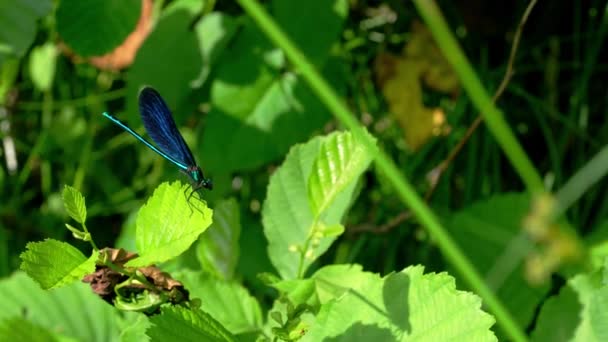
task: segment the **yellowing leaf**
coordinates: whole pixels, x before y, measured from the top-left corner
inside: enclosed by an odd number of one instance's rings
[[[427,29],[421,23],[414,23],[412,31],[412,36],[401,57],[385,54],[378,56],[375,69],[377,76],[391,113],[403,131],[406,142],[412,150],[417,150],[433,136],[440,135],[450,130],[445,127],[445,116],[441,108],[430,108],[425,106],[422,100],[422,85],[435,90],[454,94],[458,92],[458,79],[436,45]]]

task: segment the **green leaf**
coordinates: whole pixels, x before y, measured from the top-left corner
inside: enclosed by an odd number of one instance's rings
[[[463,209],[445,220],[446,225],[454,239],[504,304],[522,328],[527,327],[533,318],[538,306],[549,291],[549,285],[533,286],[528,283],[524,276],[524,257],[528,252],[527,241],[521,227],[521,222],[529,210],[529,196],[525,194],[504,194],[481,201]]]
[[[271,261],[283,279],[293,279],[301,276],[315,259],[325,252],[336,237],[324,231],[325,227],[335,227],[339,224],[349,205],[353,199],[356,180],[364,169],[364,163],[357,164],[357,172],[346,172],[344,177],[337,186],[332,187],[331,182],[325,182],[324,185],[335,190],[330,201],[324,204],[326,209],[318,215],[312,210],[309,199],[309,191],[311,174],[316,171],[315,167],[319,158],[325,158],[324,145],[335,146],[334,141],[343,141],[336,135],[351,135],[347,132],[336,132],[326,137],[317,137],[303,145],[297,145],[292,149],[279,169],[271,176],[267,196],[262,211],[262,215],[264,226],[264,232],[269,242],[268,250]],[[347,145],[339,145],[340,149]],[[355,151],[360,147],[354,147]]]
[[[137,95],[141,87],[145,85],[153,86],[162,96],[171,110],[178,125],[187,114],[194,111],[198,102],[191,99],[192,89],[191,84],[199,75],[203,66],[203,62],[198,43],[196,34],[190,27],[202,8],[202,0],[181,0],[172,2],[163,13],[154,29],[146,39],[140,48],[134,61],[127,74],[127,110],[129,123],[134,127],[141,127]]]
[[[0,0],[0,26],[2,29],[0,32],[0,67],[9,57],[19,58],[23,56],[34,40],[37,29],[37,20],[49,13],[52,8],[52,1],[48,0],[22,0],[18,1],[4,0]]]
[[[568,281],[568,284],[578,296],[578,301],[581,306],[581,310],[577,312],[580,321],[575,331],[571,341],[599,342],[608,340],[608,312],[606,308],[608,305],[608,286],[602,280],[601,270],[590,275],[584,274],[579,274]]]
[[[398,273],[394,273],[382,278],[375,274],[357,271],[348,266],[329,266],[313,276],[320,286],[331,289],[337,295],[328,299],[321,307],[315,323],[300,341],[318,341],[339,339],[345,341],[353,340],[364,341],[376,340],[381,341],[417,341],[421,340],[436,341],[497,341],[496,337],[490,329],[494,322],[493,317],[481,310],[481,299],[474,294],[456,290],[455,279],[445,273],[435,274],[424,274],[421,266],[409,267]],[[328,268],[329,277],[323,275]]]
[[[152,341],[235,341],[234,337],[219,323],[208,314],[200,310],[191,310],[181,307],[165,307],[160,314],[149,318],[153,325],[147,332]]]
[[[84,57],[97,56],[110,52],[122,43],[135,28],[141,13],[141,0],[91,0],[87,1],[69,0],[61,0],[56,13],[56,24],[58,33],[69,47],[77,54]]]
[[[533,332],[531,336],[531,341],[543,342],[544,341],[571,341],[576,327],[580,324],[582,307],[578,300],[576,293],[571,286],[564,286],[557,295],[546,300],[541,309]]]
[[[233,278],[235,269],[239,258],[239,239],[241,229],[239,207],[235,199],[220,201],[214,209],[212,226],[200,238],[197,247],[197,256],[204,270],[222,279],[228,280]]]
[[[330,51],[331,46],[338,40],[342,31],[343,24],[348,14],[349,5],[347,0],[313,0],[292,2],[279,0],[274,0],[271,4],[273,16],[276,20],[278,25],[283,29],[285,34],[298,46],[307,58],[317,65],[321,65],[326,59]]]
[[[256,299],[248,293],[247,289],[235,282],[221,280],[207,276],[200,272],[186,272],[178,278],[189,291],[191,298],[200,298],[202,302],[201,309],[208,313],[221,324],[234,334],[240,334],[250,332],[260,331],[262,326],[262,311]]]
[[[33,82],[37,89],[44,92],[49,90],[53,81],[55,73],[57,50],[55,44],[48,42],[43,45],[35,47],[32,51],[30,56],[29,65],[30,74]]]
[[[21,271],[8,278],[0,280],[0,321],[17,317],[23,317],[34,325],[53,332],[60,332],[62,336],[71,338],[77,341],[118,341],[122,331],[121,327],[123,318],[113,307],[92,292],[90,286],[79,282],[51,291],[42,290],[34,281]],[[133,340],[142,341],[142,336]]]
[[[338,194],[343,191],[346,187],[359,177],[369,165],[373,157],[367,150],[365,146],[356,142],[354,136],[349,132],[341,134],[335,134],[330,136],[321,144],[319,153],[314,163],[308,184],[308,196],[314,216],[318,216],[326,210],[328,206],[332,204]]]
[[[47,329],[34,324],[20,317],[14,317],[1,321],[0,322],[0,336],[6,341],[30,341],[34,342],[38,341],[42,342],[67,341],[73,341],[65,337],[60,338]]]
[[[67,184],[64,188],[62,195],[65,208],[69,216],[77,222],[81,224],[85,223],[87,214],[86,209],[85,200],[82,194],[76,189],[68,185]]]
[[[311,91],[307,85],[290,72],[279,73],[275,66],[269,65],[269,59],[275,59],[276,51],[253,23],[248,20],[231,46],[230,53],[222,55],[221,61],[214,70],[215,77],[211,86],[211,99],[212,109],[209,113],[206,125],[207,129],[200,145],[204,165],[217,173],[251,169],[258,167],[285,154],[292,145],[308,138],[313,131],[318,129],[332,117],[325,107]],[[224,141],[222,149],[217,149],[217,141]]]
[[[295,305],[301,304],[318,305],[318,297],[316,291],[316,282],[311,278],[305,278],[301,279],[282,280],[271,285],[282,293],[280,294],[286,294],[288,299]]]
[[[215,12],[207,14],[195,25],[195,30],[201,55],[205,63],[202,67],[199,77],[192,83],[193,87],[200,87],[207,79],[211,71],[211,67],[220,60],[221,54],[224,50],[237,30],[237,24],[234,18],[219,12]]]
[[[20,256],[22,262],[20,268],[40,284],[43,289],[57,288],[74,282],[80,279],[85,275],[94,271],[97,258],[97,252],[94,252],[90,258],[88,259],[77,249],[69,244],[56,240],[48,239],[41,242],[31,242],[26,245],[26,250]]]
[[[130,267],[141,267],[166,261],[179,255],[188,249],[209,226],[212,220],[213,211],[209,209],[204,201],[200,200],[196,192],[190,199],[190,204],[187,200],[187,192],[191,187],[177,181],[172,183],[163,183],[155,190],[152,196],[139,212],[136,224],[136,244],[139,256],[125,264]]]

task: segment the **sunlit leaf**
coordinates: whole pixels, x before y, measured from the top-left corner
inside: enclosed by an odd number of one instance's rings
[[[57,50],[55,44],[48,42],[43,45],[34,48],[31,53],[30,57],[29,66],[32,81],[39,91],[45,91],[49,90],[54,79],[55,73]]]
[[[314,216],[318,216],[334,201],[336,197],[345,187],[358,178],[363,171],[367,168],[373,157],[367,150],[365,146],[355,140],[355,137],[349,131],[342,134],[335,134],[327,137],[320,147],[320,150],[314,163],[308,184],[308,194]]]
[[[43,289],[57,288],[74,282],[81,279],[85,275],[94,271],[97,258],[97,252],[94,252],[91,257],[87,259],[79,250],[67,243],[55,240],[48,239],[41,242],[31,242],[26,245],[26,251],[21,254],[21,269],[28,273],[28,275],[37,281]]]
[[[10,277],[0,281],[0,321],[14,317],[23,317],[34,325],[53,332],[60,332],[62,337],[70,338],[76,341],[118,341],[122,331],[121,326],[126,327],[123,317],[110,305],[93,293],[88,285],[79,282],[51,291],[42,290],[34,281],[23,273],[19,272]],[[139,335],[135,340],[142,341],[143,336]]]
[[[125,265],[134,267],[139,266],[146,266],[166,261],[175,257],[187,250],[209,226],[212,221],[213,210],[209,209],[204,201],[200,200],[197,194],[193,195],[188,203],[186,191],[191,187],[177,181],[170,184],[165,182],[159,186],[145,205],[140,209],[136,223],[136,244],[139,255],[136,259],[130,261]]]
[[[481,310],[481,299],[474,294],[456,290],[455,279],[444,273],[436,274],[432,273],[424,274],[422,266],[410,267],[398,273],[390,274],[382,278],[375,274],[359,271],[347,266],[330,266],[319,271],[313,276],[317,284],[333,291],[333,296],[327,298],[318,313],[316,322],[300,341],[317,341],[334,339],[376,341],[417,340],[440,341],[458,340],[469,341],[497,341],[496,337],[490,329],[494,322],[493,317]]]
[[[327,250],[335,236],[325,233],[322,228],[333,227],[339,223],[352,199],[357,179],[369,164],[371,158],[358,142],[343,144],[344,137],[352,133],[346,132],[336,132],[326,137],[317,137],[304,144],[293,147],[283,163],[271,177],[267,195],[262,212],[265,234],[269,242],[268,248],[270,259],[282,278],[289,279],[301,276],[312,262]],[[340,176],[336,183],[330,178],[321,181],[311,175],[327,165],[327,149],[337,152],[346,148],[353,162],[352,168],[348,167],[335,174]],[[309,199],[309,190],[312,185],[313,189],[312,196],[324,207],[323,212],[315,212]],[[328,197],[324,199],[324,191],[328,191]],[[332,162],[336,162],[330,155]]]
[[[84,224],[86,220],[86,208],[84,196],[76,189],[68,185],[67,184],[64,188],[62,195],[65,209],[69,216],[77,222],[81,224]]]
[[[191,310],[181,307],[166,307],[162,309],[161,314],[153,316],[150,320],[153,325],[147,332],[152,341],[235,341],[230,332],[208,314],[200,310]]]

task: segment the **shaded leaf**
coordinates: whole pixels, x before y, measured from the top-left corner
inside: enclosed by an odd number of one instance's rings
[[[260,331],[262,326],[262,311],[255,297],[251,296],[245,287],[233,281],[226,281],[206,276],[200,272],[185,272],[180,278],[183,282],[185,287],[189,289],[191,298],[200,298],[202,302],[201,309],[208,313],[212,316],[225,327],[234,334],[240,334],[250,332]]]
[[[193,84],[194,87],[199,87],[205,82],[211,71],[211,66],[215,64],[219,59],[222,53],[232,37],[237,32],[237,24],[234,18],[219,12],[214,12],[206,15],[196,24],[195,30],[199,45],[201,55],[204,61],[199,77]]]
[[[331,118],[327,109],[302,81],[292,72],[281,72],[285,64],[282,54],[270,44],[266,38],[252,22],[246,21],[234,42],[229,45],[214,71],[215,76],[211,88],[212,109],[209,113],[206,132],[200,145],[206,166],[217,173],[252,169],[260,166],[285,154],[294,143],[302,142]],[[323,71],[328,80],[334,81],[336,89],[344,89],[344,84],[338,82],[340,65],[326,65]],[[217,141],[224,141],[223,149],[216,149]]]
[[[531,335],[531,341],[570,341],[574,334],[575,329],[580,323],[580,313],[583,306],[579,303],[578,298],[571,286],[563,286],[558,295],[553,296],[544,302],[540,310],[537,321]]]
[[[90,57],[88,61],[99,69],[115,71],[123,69],[130,66],[133,62],[138,51],[152,29],[153,22],[153,0],[142,0],[142,4],[141,13],[135,28],[126,38],[123,42],[109,53],[99,56]],[[80,56],[74,57],[78,60]]]
[[[536,286],[530,285],[525,278],[524,271],[524,258],[530,249],[522,229],[522,220],[529,210],[529,196],[525,194],[503,194],[481,201],[463,209],[446,219],[445,223],[454,239],[459,245],[465,254],[485,279],[494,292],[502,301],[522,328],[528,326],[533,317],[538,306],[549,290],[549,285]]]
[[[36,21],[51,11],[52,7],[52,1],[48,0],[31,0],[9,1],[0,1],[0,27],[3,27],[0,31],[0,65],[1,67],[5,60],[11,57],[19,58],[23,56],[34,40],[37,28]]]
[[[91,0],[86,2],[75,0],[62,0],[59,4],[56,14],[57,30],[59,34],[69,47],[80,56],[86,57],[100,55],[109,52],[121,44],[134,29],[141,13],[141,0]]]
[[[202,8],[202,0],[179,0],[171,3],[164,11],[152,31],[139,49],[134,61],[127,74],[127,106],[128,120],[132,127],[141,127],[141,121],[139,114],[137,95],[141,87],[145,85],[154,87],[162,96],[171,110],[178,125],[185,114],[194,110],[196,103],[189,99],[192,89],[190,84],[200,74],[203,62],[195,32],[192,31],[190,26]]]
[[[222,279],[232,279],[239,257],[239,245],[238,245],[241,229],[239,208],[235,199],[220,201],[214,208],[213,217],[213,222],[209,229],[200,238],[197,247],[197,256],[204,270]]]

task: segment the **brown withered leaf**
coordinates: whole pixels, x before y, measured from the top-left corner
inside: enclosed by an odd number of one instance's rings
[[[96,271],[83,277],[82,281],[89,284],[94,292],[109,302],[113,302],[114,297],[116,296],[115,289],[116,285],[120,284],[127,280],[129,276],[104,265],[97,265]],[[182,283],[174,279],[167,273],[163,272],[156,266],[149,266],[137,269],[155,287],[158,292],[165,292],[173,303],[178,303],[188,299],[189,295]],[[123,249],[105,248],[100,251],[100,260],[105,260],[123,269],[126,262],[137,257],[136,253],[126,251]],[[137,282],[133,282],[126,286],[122,286],[120,290],[125,291],[132,289],[137,292],[143,290],[145,286]],[[130,268],[126,268],[131,273],[134,269]]]
[[[147,279],[152,280],[153,283],[157,288],[171,290],[176,287],[183,287],[182,283],[174,279],[167,273],[163,272],[158,268],[154,266],[147,267],[138,269],[145,275]]]
[[[104,298],[113,294],[115,286],[123,279],[123,275],[106,267],[98,267],[94,273],[87,275],[81,280],[86,283],[89,283],[94,293],[95,293]]]

